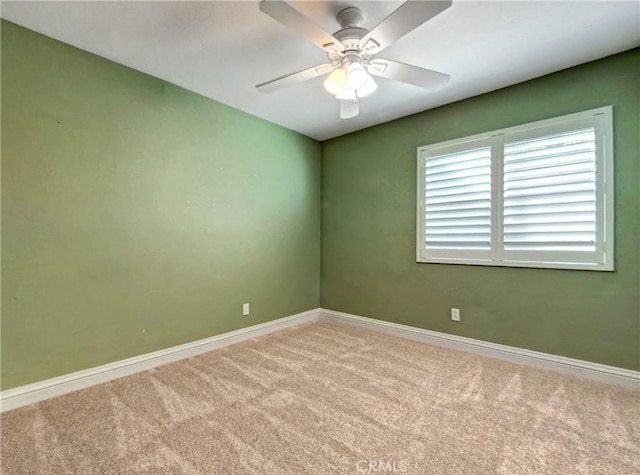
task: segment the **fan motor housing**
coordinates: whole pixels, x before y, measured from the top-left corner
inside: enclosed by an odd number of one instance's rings
[[[336,19],[342,28],[332,35],[345,47],[342,52],[328,52],[327,54],[330,61],[335,65],[340,64],[345,56],[352,56],[356,54],[364,60],[368,60],[369,56],[362,53],[359,43],[364,36],[370,32],[360,26],[364,21],[364,14],[358,7],[347,7],[339,12]]]
[[[360,27],[350,27],[346,28],[343,28],[332,35],[341,42],[345,49],[341,52],[332,52],[328,53],[328,57],[331,62],[335,64],[340,62],[341,58],[347,53],[354,53],[361,54],[362,52],[359,44],[361,39],[368,33],[368,30]]]

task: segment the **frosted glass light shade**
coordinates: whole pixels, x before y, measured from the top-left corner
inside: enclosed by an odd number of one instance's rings
[[[368,75],[368,79],[364,86],[358,89],[357,92],[358,97],[364,97],[369,95],[374,92],[377,88],[377,84],[376,83],[370,75]]]
[[[347,87],[358,90],[366,85],[369,75],[363,66],[359,63],[351,63],[348,67],[346,75],[346,83]]]
[[[377,89],[377,85],[371,76],[369,76],[367,83],[361,88],[357,90],[357,91],[348,87],[344,87],[340,93],[336,95],[337,98],[343,100],[356,100],[356,91],[357,93],[357,98],[365,97],[373,93]]]
[[[324,88],[332,95],[336,96],[342,92],[345,87],[346,79],[346,74],[343,68],[337,68],[325,79],[324,84]]]

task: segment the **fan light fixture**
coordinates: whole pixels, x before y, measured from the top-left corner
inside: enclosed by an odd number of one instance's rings
[[[346,73],[343,67],[336,68],[327,78],[324,82],[324,86],[327,91],[338,99],[349,100],[355,100],[369,95],[377,89],[377,85],[373,79],[362,65],[358,63],[353,63],[348,66]]]

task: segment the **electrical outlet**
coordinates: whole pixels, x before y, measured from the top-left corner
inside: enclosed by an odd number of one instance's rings
[[[250,311],[250,308],[249,303],[244,303],[242,307],[242,312],[243,316],[245,316],[249,315]]]
[[[451,308],[451,319],[454,321],[460,321],[460,309],[456,308]]]

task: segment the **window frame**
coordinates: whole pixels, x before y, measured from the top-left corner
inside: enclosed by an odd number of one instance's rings
[[[614,271],[614,203],[613,106],[607,106],[585,111],[500,129],[470,136],[417,147],[416,248],[416,263],[429,263],[560,269]],[[587,123],[595,128],[596,138],[596,216],[604,215],[603,223],[597,221],[596,232],[596,254],[602,251],[604,262],[568,262],[548,260],[505,259],[503,232],[504,201],[502,196],[504,183],[503,167],[505,137],[510,142],[523,138],[531,138],[579,128],[581,123]],[[468,149],[471,144],[487,144],[491,145],[491,249],[488,257],[473,257],[477,253],[458,250],[427,250],[425,240],[425,215],[423,211],[425,191],[425,162],[428,156],[442,155]],[[506,251],[507,256],[545,255],[551,257],[572,254],[564,251],[528,251],[522,252]]]

